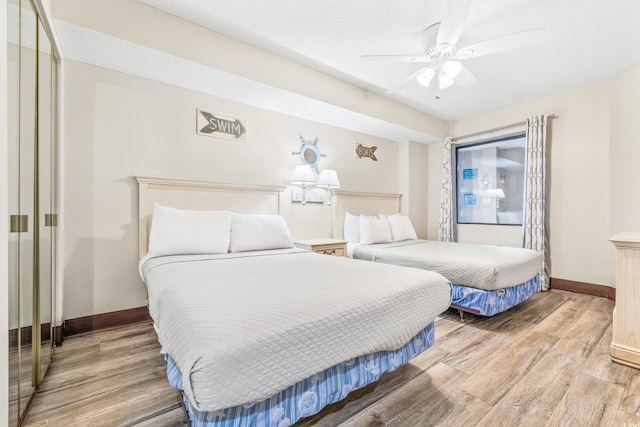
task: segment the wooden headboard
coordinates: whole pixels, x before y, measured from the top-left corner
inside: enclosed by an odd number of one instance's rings
[[[139,257],[144,256],[148,250],[148,241],[154,204],[158,203],[162,205],[181,209],[200,210],[228,210],[241,213],[280,214],[280,194],[287,188],[283,186],[272,186],[242,185],[178,179],[136,177],[139,191],[138,195],[139,203]]]
[[[390,215],[400,213],[401,206],[400,202],[402,195],[398,194],[368,193],[363,193],[339,191],[334,191],[333,200],[333,237],[336,239],[343,239],[344,221],[346,212],[356,215],[379,215],[377,214]]]

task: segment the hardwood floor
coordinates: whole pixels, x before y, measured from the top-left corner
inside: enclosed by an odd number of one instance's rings
[[[436,344],[407,365],[363,389],[352,392],[345,401],[329,406],[315,416],[299,421],[299,426],[461,426],[640,426],[640,371],[610,361],[612,302],[602,298],[560,291],[552,291],[535,295],[527,301],[505,313],[489,318],[466,315],[464,324],[454,311],[445,313],[436,321]],[[34,402],[25,426],[177,426],[187,424],[178,394],[167,384],[164,362],[152,326],[147,323],[67,339],[62,347],[56,349],[53,362]]]
[[[33,403],[29,414],[24,425],[29,426],[177,426],[186,424],[178,393],[169,386],[166,377],[166,364],[161,354],[157,338],[150,322],[66,339],[63,345],[55,349],[53,361]]]

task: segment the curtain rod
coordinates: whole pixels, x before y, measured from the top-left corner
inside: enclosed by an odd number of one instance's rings
[[[519,122],[490,129],[469,134],[457,137],[451,137],[452,142],[458,140],[481,135],[498,131],[515,127],[524,125],[528,122],[524,121]],[[551,114],[546,117],[553,119],[560,117],[555,114]]]

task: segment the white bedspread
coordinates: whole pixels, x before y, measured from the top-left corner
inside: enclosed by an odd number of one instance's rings
[[[542,267],[542,257],[541,253],[528,249],[424,240],[410,240],[396,243],[367,245],[358,245],[353,247],[353,258],[428,270],[440,273],[455,284],[486,290],[495,290],[518,285],[529,280],[539,273]]]
[[[145,261],[140,268],[148,288],[150,313],[156,325],[161,345],[176,362],[182,373],[185,393],[198,410],[209,411],[262,401],[287,387],[329,367],[361,355],[400,348],[450,306],[451,290],[449,282],[439,274],[290,249],[285,250],[206,256],[178,256],[154,258]]]

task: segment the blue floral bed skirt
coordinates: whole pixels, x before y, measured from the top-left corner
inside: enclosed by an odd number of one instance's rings
[[[434,327],[433,322],[404,346],[394,351],[386,351],[358,357],[334,366],[310,377],[292,386],[264,401],[248,406],[239,406],[212,412],[203,412],[196,410],[182,392],[182,375],[172,358],[166,352],[167,372],[171,386],[182,393],[184,402],[192,427],[228,427],[261,426],[288,427],[301,418],[316,414],[325,406],[343,399],[353,390],[363,387],[378,380],[382,374],[394,371],[431,346],[434,341]]]
[[[496,314],[507,310],[525,300],[540,290],[540,279],[538,274],[530,280],[519,285],[499,290],[485,290],[452,284],[452,304],[454,304],[479,311],[482,316],[492,316]]]

